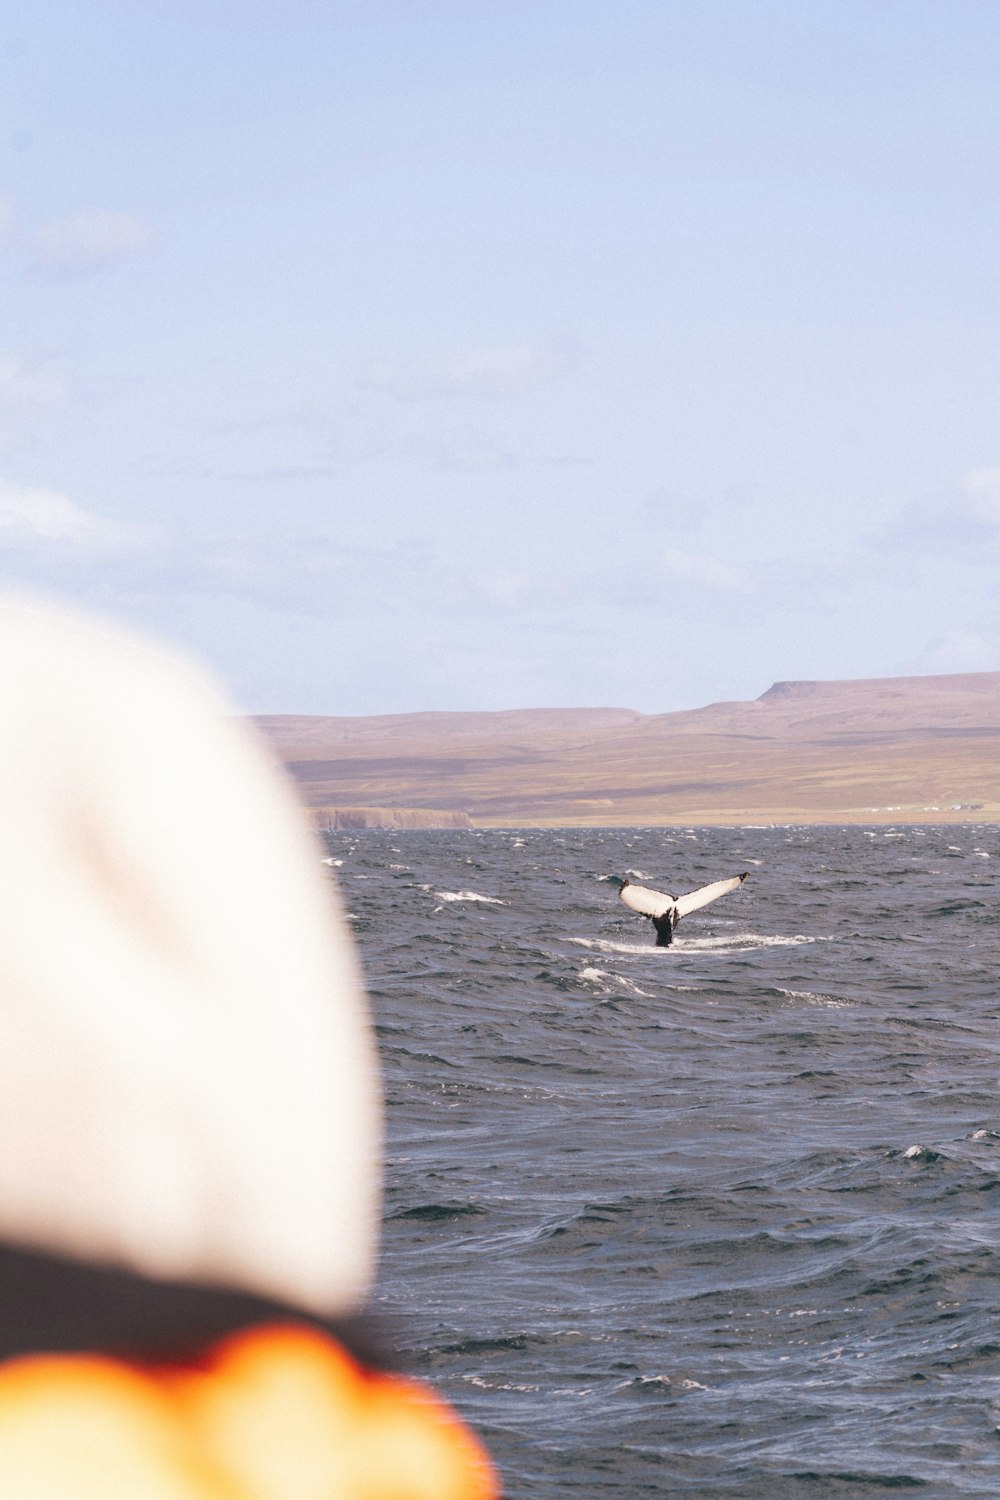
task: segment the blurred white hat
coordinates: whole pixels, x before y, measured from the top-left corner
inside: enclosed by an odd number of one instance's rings
[[[362,1300],[371,1277],[378,1201],[378,1087],[358,967],[335,894],[282,773],[200,673],[166,651],[82,616],[18,598],[0,601],[0,1239],[163,1277],[218,1284],[286,1300],[322,1315],[350,1310]]]

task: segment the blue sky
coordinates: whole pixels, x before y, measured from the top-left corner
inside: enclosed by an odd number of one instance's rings
[[[225,3],[10,0],[0,25],[0,561],[7,581],[43,588],[170,637],[209,661],[248,711],[335,713],[619,704],[656,712],[760,694],[773,680],[1000,669],[1000,90],[1000,6],[981,0],[397,0]]]

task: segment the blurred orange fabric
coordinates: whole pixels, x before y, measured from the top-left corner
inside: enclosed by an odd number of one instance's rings
[[[13,1500],[496,1500],[500,1486],[486,1452],[449,1406],[418,1382],[362,1369],[335,1341],[308,1327],[280,1325],[252,1329],[223,1340],[195,1364],[150,1367],[96,1354],[28,1355],[0,1365],[0,1494]]]

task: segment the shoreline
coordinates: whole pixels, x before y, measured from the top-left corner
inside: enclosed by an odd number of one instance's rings
[[[429,812],[410,821],[405,814],[424,810],[400,809],[379,809],[386,814],[385,821],[347,816],[333,824],[325,815],[328,810],[305,807],[314,825],[319,832],[331,832],[380,830],[397,832],[426,831],[532,830],[664,828],[727,828],[740,829],[798,827],[887,827],[1000,826],[1000,808],[945,811],[933,814],[902,809],[897,813],[879,810],[853,815],[849,813],[785,810],[739,814],[698,811],[686,816],[621,818],[617,816],[564,820],[520,818],[484,818],[452,816],[437,822]],[[370,815],[372,809],[358,809]],[[351,809],[340,809],[347,815]]]

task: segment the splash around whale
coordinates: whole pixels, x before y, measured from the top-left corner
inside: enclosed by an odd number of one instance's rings
[[[750,873],[746,871],[739,875],[714,882],[679,897],[632,884],[628,879],[620,879],[619,898],[634,911],[649,918],[653,923],[656,933],[655,946],[668,946],[672,943],[674,930],[681,918],[711,903],[739,887]]]

